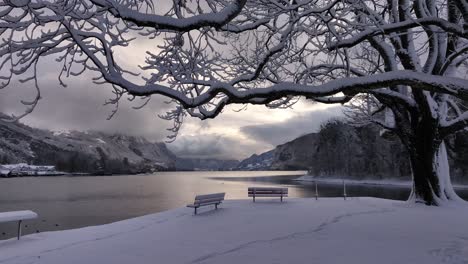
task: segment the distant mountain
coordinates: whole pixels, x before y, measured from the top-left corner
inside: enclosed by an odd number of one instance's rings
[[[242,160],[236,168],[236,170],[305,170],[309,169],[313,156],[316,143],[317,135],[316,133],[312,133],[300,137],[284,144],[278,146],[274,149],[266,152],[259,155],[255,154],[244,160]]]
[[[318,134],[312,133],[300,137],[293,140],[284,144],[280,145],[275,148],[274,153],[273,160],[270,168],[274,170],[305,170],[309,169],[314,162],[315,146],[316,148],[317,142]]]
[[[235,169],[238,170],[244,170],[248,171],[251,170],[270,170],[273,162],[276,149],[260,154],[261,155],[254,154],[248,158],[240,162]]]
[[[239,160],[230,160],[208,159],[184,158],[177,158],[175,164],[176,170],[181,171],[191,171],[195,170],[208,171],[224,171],[233,170],[239,164]]]
[[[379,128],[369,126],[357,128],[339,121],[332,121],[322,126],[320,131],[302,136],[259,155],[255,154],[242,161],[233,160],[178,158],[162,143],[153,143],[143,138],[123,135],[98,132],[65,132],[61,133],[33,128],[17,122],[12,123],[0,121],[0,164],[8,164],[25,163],[35,165],[54,165],[58,171],[73,172],[83,172],[101,174],[141,173],[165,170],[307,170],[313,175],[326,177],[371,178],[376,179],[410,177],[409,160],[405,150],[395,137],[381,137]],[[468,181],[468,132],[461,132],[446,140],[452,177],[456,181]]]
[[[8,122],[0,121],[0,164],[13,163],[24,163],[40,165],[55,165],[59,171],[74,172],[117,173],[127,173],[148,172],[158,170],[175,170],[175,155],[169,151],[164,143],[152,143],[141,137],[128,136],[115,134],[115,135],[99,132],[79,132],[75,131],[62,133],[53,132],[29,127],[18,122]]]
[[[396,141],[388,141],[378,135],[378,129],[371,127],[357,128],[339,121],[333,121],[323,126],[319,132],[304,135],[284,144],[278,146],[274,149],[259,155],[255,155],[241,162],[237,169],[268,170],[307,170],[315,176],[325,176],[359,178],[407,177],[409,173],[409,165],[402,146]]]
[[[355,127],[340,121],[331,121],[321,127],[319,132],[305,135],[288,142],[260,155],[254,155],[240,162],[235,170],[308,170],[313,176],[333,177],[358,179],[363,178],[377,179],[390,178],[404,178],[409,179],[410,173],[409,159],[405,149],[396,137],[380,137],[380,128],[373,126]],[[461,132],[446,140],[448,148],[452,179],[457,182],[468,181],[468,132]]]

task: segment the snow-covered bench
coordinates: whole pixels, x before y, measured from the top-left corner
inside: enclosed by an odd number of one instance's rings
[[[37,213],[34,212],[29,210],[26,210],[22,211],[1,212],[0,213],[0,223],[5,222],[9,222],[18,221],[18,231],[17,238],[19,241],[21,234],[21,224],[23,220],[25,220],[34,219],[38,217]]]
[[[211,205],[215,205],[215,209],[217,209],[217,206],[223,202],[225,195],[225,193],[213,193],[215,194],[197,195],[195,198],[195,200],[193,204],[186,205],[188,206],[186,207],[194,208],[194,213],[197,214],[197,208],[204,206]]]
[[[253,202],[255,202],[255,198],[258,197],[280,197],[282,203],[284,197],[288,197],[288,188],[268,187],[249,187],[248,190],[248,197],[253,197]]]

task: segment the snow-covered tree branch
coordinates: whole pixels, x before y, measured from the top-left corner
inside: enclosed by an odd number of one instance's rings
[[[185,115],[204,119],[217,117],[228,104],[258,104],[273,108],[289,107],[301,98],[323,103],[352,103],[367,98],[372,98],[372,107],[366,109],[366,118],[397,135],[410,153],[414,183],[412,199],[434,205],[459,199],[453,191],[448,173],[444,138],[468,127],[467,103],[468,97],[467,63],[468,55],[468,0],[399,0],[336,0],[332,1],[312,0],[175,0],[163,9],[165,1],[137,0],[85,0],[63,1],[28,0],[0,0],[0,70],[2,87],[7,87],[16,75],[24,82],[34,82],[37,92],[36,100],[24,103],[31,112],[40,100],[37,69],[43,57],[52,57],[63,66],[57,81],[65,86],[64,77],[78,75],[86,71],[95,74],[94,83],[111,83],[116,97],[109,102],[116,104],[123,96],[144,97],[146,103],[156,94],[170,97],[176,108],[162,117],[176,122],[172,132],[177,132]],[[131,43],[140,41],[155,41],[154,49],[146,51],[146,60],[137,68],[130,68],[115,58],[122,52],[131,52]]]

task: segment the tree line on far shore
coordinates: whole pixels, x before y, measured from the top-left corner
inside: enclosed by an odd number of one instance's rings
[[[378,179],[389,178],[409,178],[411,174],[408,152],[396,136],[384,132],[381,128],[374,125],[369,125],[358,127],[352,125],[342,120],[335,119],[324,123],[317,134],[316,142],[311,150],[313,153],[309,164],[304,164],[312,175],[323,176],[334,176],[354,178],[374,178]],[[468,136],[468,132],[460,132],[451,136],[447,141],[447,146],[452,177],[456,181],[468,181]]]

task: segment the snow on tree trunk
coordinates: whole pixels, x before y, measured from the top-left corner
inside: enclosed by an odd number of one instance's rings
[[[449,202],[464,202],[455,192],[451,183],[447,153],[444,141],[439,142],[435,140],[431,143],[424,140],[418,140],[418,142],[411,147],[410,152],[411,163],[413,178],[413,186],[409,201],[420,203],[424,203],[428,205],[442,205]]]

